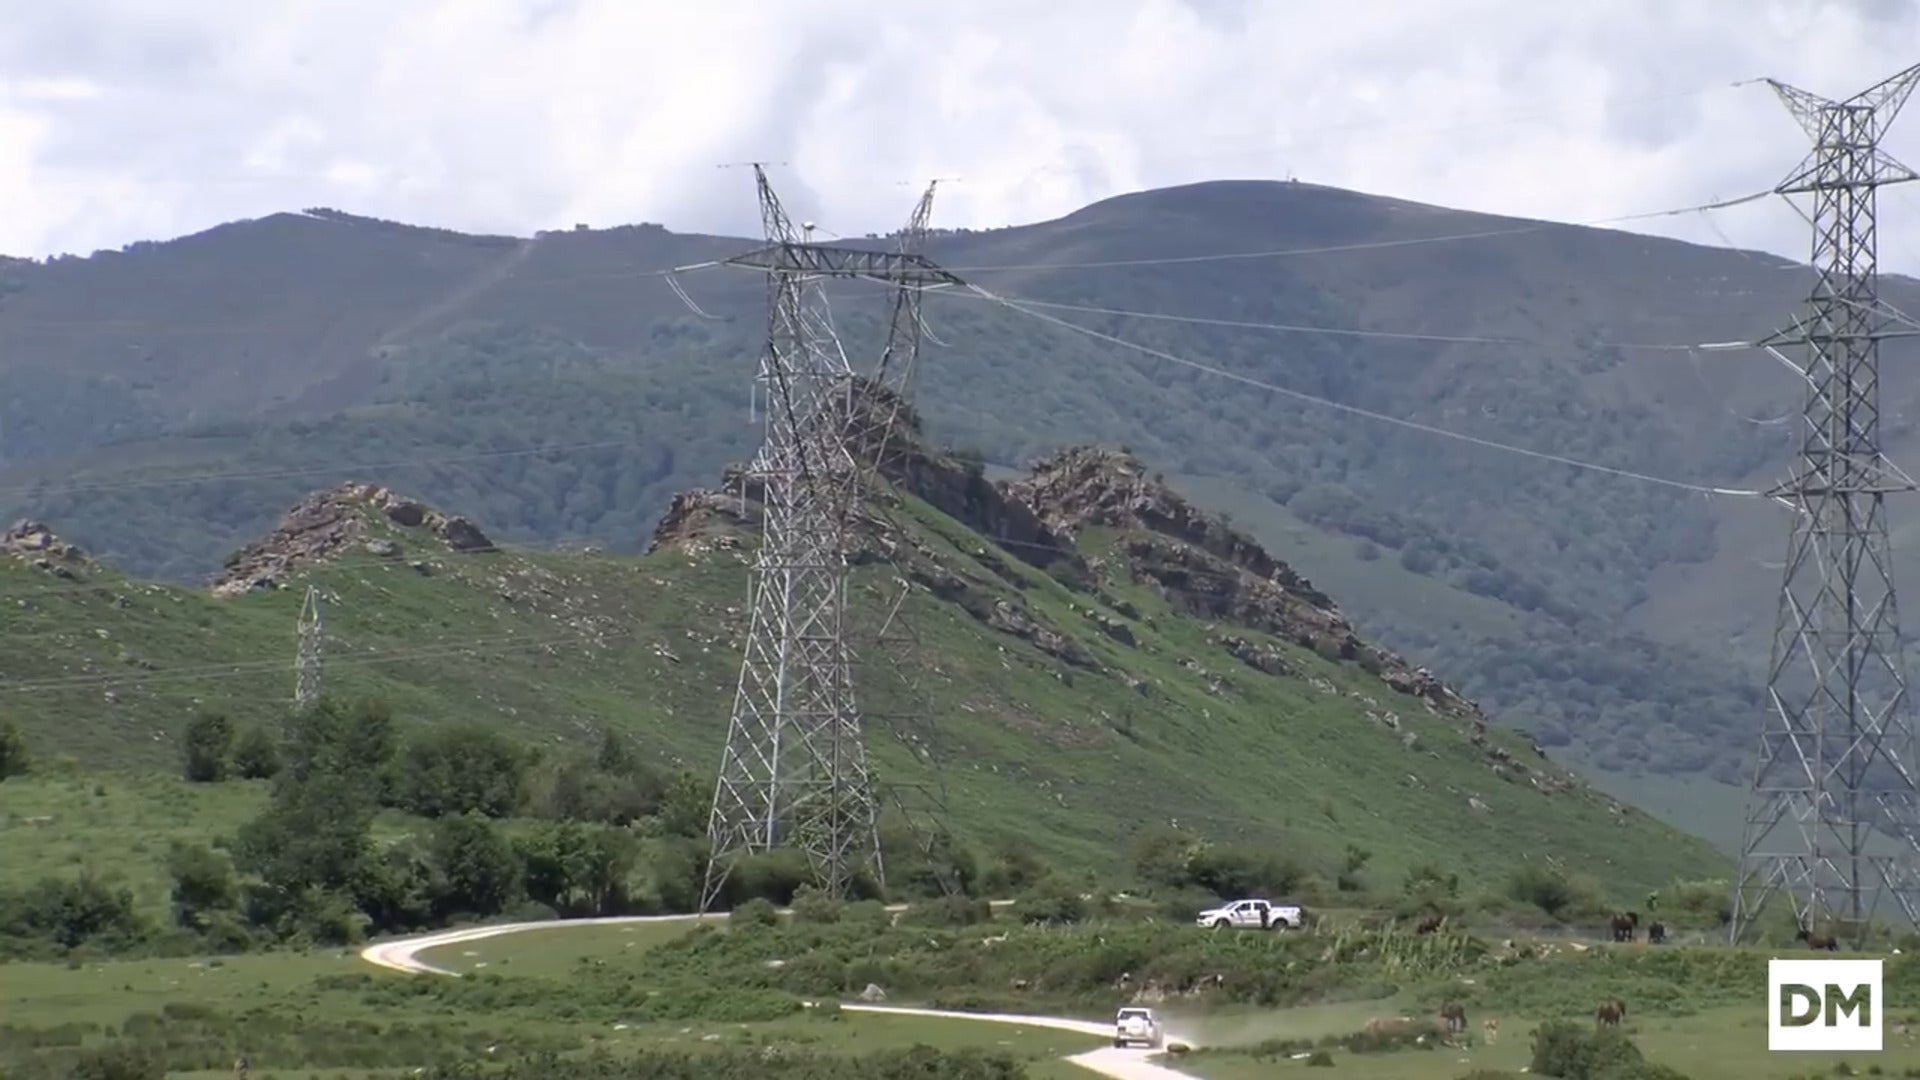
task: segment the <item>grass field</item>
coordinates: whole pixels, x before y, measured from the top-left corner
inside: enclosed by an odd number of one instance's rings
[[[421,950],[415,958],[438,969],[461,974],[489,971],[496,974],[561,977],[586,960],[616,956],[635,958],[656,945],[683,936],[693,924],[692,919],[656,922],[533,930]]]
[[[1920,1044],[1911,1036],[1888,1036],[1886,1048],[1879,1054],[1771,1053],[1766,1048],[1766,1020],[1758,1003],[1751,1007],[1711,1009],[1685,1018],[1655,1018],[1632,1021],[1625,1026],[1650,1061],[1674,1068],[1694,1080],[1781,1080],[1812,1075],[1848,1075],[1835,1069],[1844,1063],[1863,1075],[1876,1065],[1885,1075],[1900,1076],[1909,1069],[1920,1069]],[[1472,1016],[1476,1046],[1461,1050],[1442,1049],[1371,1053],[1331,1050],[1335,1067],[1325,1075],[1351,1080],[1450,1080],[1476,1068],[1520,1072],[1530,1061],[1529,1033],[1535,1022],[1518,1015],[1501,1015],[1498,1041],[1489,1047],[1481,1041],[1480,1016]],[[1187,1059],[1178,1068],[1209,1080],[1265,1080],[1302,1066],[1284,1057],[1260,1057],[1227,1053],[1210,1053]],[[1268,1022],[1273,1037],[1309,1037],[1359,1029],[1368,1017],[1396,1015],[1384,1004],[1374,1009],[1343,1009],[1324,1013],[1327,1023],[1298,1023],[1284,1013],[1244,1019],[1249,1032]],[[1345,1028],[1325,1031],[1336,1013]]]
[[[0,846],[7,854],[0,884],[20,885],[47,876],[68,874],[84,868],[118,878],[134,890],[144,910],[164,911],[169,886],[164,861],[172,841],[206,841],[231,832],[267,804],[264,783],[196,785],[166,776],[119,773],[85,774],[70,768],[10,779],[0,786]]]
[[[294,1032],[271,1053],[254,1052],[259,1072],[282,1077],[350,1077],[385,1068],[430,1064],[453,1043],[498,1047],[503,1055],[535,1045],[626,1053],[641,1049],[778,1045],[850,1053],[922,1044],[941,1049],[1000,1049],[1042,1066],[1035,1077],[1074,1075],[1053,1072],[1049,1061],[1098,1046],[1102,1040],[1039,1028],[933,1018],[844,1014],[829,1018],[802,1013],[786,1019],[750,1023],[692,1020],[585,1023],[565,1017],[562,1000],[547,1017],[421,1006],[396,1016],[393,1009],[370,1003],[355,977],[372,972],[377,984],[434,977],[378,972],[347,951],[87,964],[77,968],[47,964],[0,964],[0,1021],[10,1031],[54,1031],[76,1025],[115,1027],[155,1013],[184,1018],[190,1026],[203,1009],[246,1026],[267,1015]],[[685,923],[658,927],[532,932],[485,943],[499,970],[558,978],[584,957],[605,949],[658,942],[685,931]],[[343,1047],[316,1049],[310,1044],[326,1038],[373,1038],[369,1024],[387,1026],[383,1041],[403,1043],[365,1069],[340,1064]],[[331,1053],[336,1059],[311,1070],[290,1059],[300,1053]],[[232,1060],[216,1029],[206,1058]],[[171,1077],[232,1076],[229,1069],[170,1072]],[[426,958],[444,964],[463,947],[449,945]],[[563,932],[579,939],[561,943]]]
[[[1037,1080],[1087,1076],[1061,1058],[1102,1044],[1101,1039],[980,1021],[804,1011],[773,1021],[622,1017],[605,990],[630,985],[637,1005],[672,966],[650,966],[645,954],[681,939],[690,921],[544,928],[422,951],[421,960],[494,980],[493,989],[461,979],[469,994],[391,994],[395,990],[453,988],[452,980],[376,970],[347,950],[147,961],[0,965],[0,1014],[8,1031],[51,1031],[77,1024],[116,1027],[161,1013],[183,1029],[175,1044],[199,1048],[209,1068],[170,1076],[228,1076],[213,1066],[243,1032],[267,1019],[283,1030],[269,1050],[255,1050],[257,1071],[283,1077],[356,1077],[379,1068],[407,1068],[495,1047],[504,1055],[543,1047],[571,1052],[783,1046],[851,1054],[919,1043],[942,1049],[1001,1049],[1024,1060]],[[1363,1054],[1333,1048],[1334,1076],[1371,1080],[1451,1080],[1475,1068],[1519,1071],[1529,1060],[1529,1032],[1542,1016],[1587,1022],[1584,1003],[1617,994],[1646,1005],[1625,1027],[1649,1059],[1697,1080],[1779,1080],[1814,1075],[1842,1075],[1842,1062],[1863,1074],[1901,1075],[1920,1068],[1920,1041],[1896,1028],[1881,1054],[1772,1054],[1765,1050],[1765,1019],[1757,1004],[1734,1003],[1763,987],[1764,955],[1720,949],[1641,948],[1551,949],[1513,964],[1492,959],[1444,993],[1468,995],[1471,1046]],[[1372,1018],[1426,1012],[1436,987],[1430,982],[1420,996],[1275,1009],[1167,1004],[1160,1007],[1172,1035],[1207,1049],[1177,1062],[1180,1069],[1207,1080],[1263,1080],[1304,1066],[1259,1044],[1284,1039],[1317,1040],[1357,1032]],[[1912,1023],[1920,1002],[1899,999],[1914,985],[1904,960],[1889,972],[1887,1008],[1901,1025]],[[1204,935],[1231,954],[1308,946],[1310,941],[1241,934],[1228,941]],[[745,969],[713,971],[713,987],[745,985]],[[1493,1045],[1484,1044],[1482,1020],[1498,1015],[1501,1031]],[[1089,959],[1120,940],[1108,934],[1084,946]],[[1511,1005],[1518,1000],[1546,1005],[1538,1017]],[[1026,930],[1035,945],[1058,936]],[[1378,979],[1352,967],[1346,978]],[[794,942],[807,940],[805,928],[792,928]]]

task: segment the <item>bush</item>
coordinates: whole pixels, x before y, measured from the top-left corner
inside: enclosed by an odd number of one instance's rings
[[[763,898],[754,898],[732,909],[729,920],[730,925],[740,927],[778,927],[781,921],[778,910],[773,903]]]
[[[45,878],[21,892],[0,894],[0,952],[40,957],[89,945],[107,952],[121,952],[145,945],[155,930],[137,911],[131,890],[109,884],[85,870],[77,878]]]
[[[956,896],[913,903],[902,916],[901,921],[903,925],[957,927],[974,925],[991,921],[993,914],[990,903],[983,898],[960,897]]]
[[[795,894],[791,907],[793,920],[799,925],[829,925],[839,922],[844,914],[846,904],[811,885],[803,885]]]
[[[1517,868],[1508,879],[1506,895],[1515,901],[1535,907],[1547,914],[1562,919],[1602,911],[1605,907],[1596,884],[1584,878],[1572,877],[1555,868],[1535,864]]]
[[[106,1046],[82,1052],[73,1063],[70,1075],[74,1080],[164,1080],[167,1070],[163,1057],[154,1048],[127,1041],[117,1041]]]
[[[1575,1023],[1561,1021],[1544,1024],[1533,1031],[1530,1070],[1533,1075],[1571,1080],[1657,1080],[1657,1075],[1641,1071],[1647,1064],[1638,1046],[1616,1028],[1591,1029]]]
[[[1014,909],[1025,923],[1072,924],[1086,921],[1090,907],[1075,883],[1063,877],[1052,876],[1042,880],[1020,898]]]
[[[0,781],[13,776],[23,775],[31,769],[30,754],[17,724],[11,718],[0,718]]]
[[[227,777],[234,738],[233,723],[226,715],[217,713],[201,713],[191,720],[182,734],[182,774],[187,781],[201,783],[219,782]]]
[[[868,899],[850,902],[845,907],[840,920],[843,925],[860,928],[875,933],[883,932],[892,926],[894,921],[894,916],[881,901]]]
[[[279,750],[272,736],[263,726],[256,724],[248,727],[240,736],[234,746],[232,757],[232,770],[238,778],[253,780],[270,779],[279,773],[282,765]]]

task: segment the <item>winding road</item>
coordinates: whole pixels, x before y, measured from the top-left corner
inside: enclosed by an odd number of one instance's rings
[[[698,915],[669,915],[665,916],[629,916],[499,924],[446,931],[384,941],[367,946],[359,953],[363,961],[385,969],[409,974],[460,977],[458,973],[424,962],[416,954],[432,949],[531,931],[579,927],[697,921]],[[845,1003],[840,1007],[847,1012],[885,1013],[1006,1024],[1071,1032],[1105,1039],[1111,1036],[1111,1024],[1044,1016],[966,1012],[895,1006]],[[1194,1080],[1193,1076],[1151,1062],[1149,1051],[1107,1046],[1068,1057],[1069,1061],[1092,1072],[1116,1080]],[[889,911],[904,911],[907,905],[891,905]],[[1007,906],[1013,901],[994,901],[995,907]],[[726,914],[714,914],[708,918],[723,919]]]

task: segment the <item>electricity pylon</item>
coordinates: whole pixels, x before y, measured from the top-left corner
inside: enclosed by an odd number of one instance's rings
[[[1838,103],[1768,80],[1814,143],[1814,150],[1775,192],[1811,195],[1815,284],[1797,324],[1762,343],[1784,360],[1780,347],[1803,348],[1804,360],[1791,360],[1808,384],[1798,459],[1789,478],[1768,494],[1794,511],[1769,674],[1770,707],[1764,719],[1745,826],[1730,936],[1736,943],[1750,936],[1775,893],[1788,892],[1803,930],[1827,922],[1858,943],[1886,897],[1915,919],[1914,858],[1920,804],[1912,774],[1914,736],[1906,711],[1906,683],[1884,505],[1886,495],[1914,490],[1914,482],[1883,456],[1879,443],[1878,347],[1893,323],[1907,321],[1877,298],[1876,188],[1916,177],[1879,147],[1881,139],[1920,79],[1920,64]]]
[[[754,166],[767,245],[723,264],[765,273],[769,284],[768,331],[757,380],[766,402],[764,443],[748,469],[748,481],[763,490],[762,538],[752,575],[749,629],[709,822],[710,855],[700,911],[711,909],[739,857],[780,847],[801,848],[828,894],[843,897],[865,867],[881,874],[873,788],[854,691],[847,619],[848,558],[859,516],[859,496],[869,470],[854,455],[869,439],[864,394],[825,313],[823,282],[832,279],[859,279],[912,290],[964,284],[920,255],[816,244],[798,235],[759,164]]]
[[[319,593],[311,584],[306,591],[298,621],[296,665],[295,710],[304,712],[318,702],[322,689],[322,675],[324,628]]]

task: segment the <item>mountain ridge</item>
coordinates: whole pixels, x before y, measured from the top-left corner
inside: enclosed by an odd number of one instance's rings
[[[752,241],[678,234],[652,226],[545,233],[518,248],[462,246],[393,227],[301,226],[304,249],[214,236],[189,261],[156,244],[137,275],[121,255],[29,270],[0,311],[0,439],[12,515],[51,520],[129,569],[197,578],[312,485],[353,475],[466,511],[506,543],[590,538],[614,550],[639,550],[676,493],[699,485],[756,444],[747,391],[765,291],[751,275],[709,271],[683,280],[704,318],[643,274],[746,250]],[[1010,311],[931,296],[918,402],[932,435],[1004,468],[1077,443],[1130,444],[1146,464],[1241,520],[1276,554],[1341,597],[1365,634],[1456,678],[1501,722],[1526,729],[1597,775],[1739,779],[1750,746],[1776,573],[1754,564],[1785,524],[1740,505],[1598,476],[1339,415],[1049,329]],[[1792,447],[1770,419],[1795,407],[1795,376],[1759,354],[1638,352],[1605,344],[1752,340],[1786,321],[1803,290],[1788,261],[1622,232],[1475,214],[1296,184],[1232,182],[1127,194],[1045,224],[934,234],[928,253],[1006,296],[1191,318],[1512,339],[1504,346],[1251,330],[1075,313],[1084,326],[1329,401],[1596,464],[1721,487],[1780,474]],[[1920,388],[1892,349],[1885,382],[1890,453],[1920,450]],[[877,341],[879,291],[851,285],[832,295],[851,352]],[[467,299],[377,349],[369,344],[456,293]],[[560,433],[621,448],[539,451]],[[1913,281],[1889,279],[1886,290],[1902,307],[1920,300]],[[1156,264],[1046,270],[1038,264],[1133,260]],[[153,358],[129,359],[130,336]],[[1895,507],[1897,529],[1920,520]],[[264,259],[274,274],[241,273]]]

